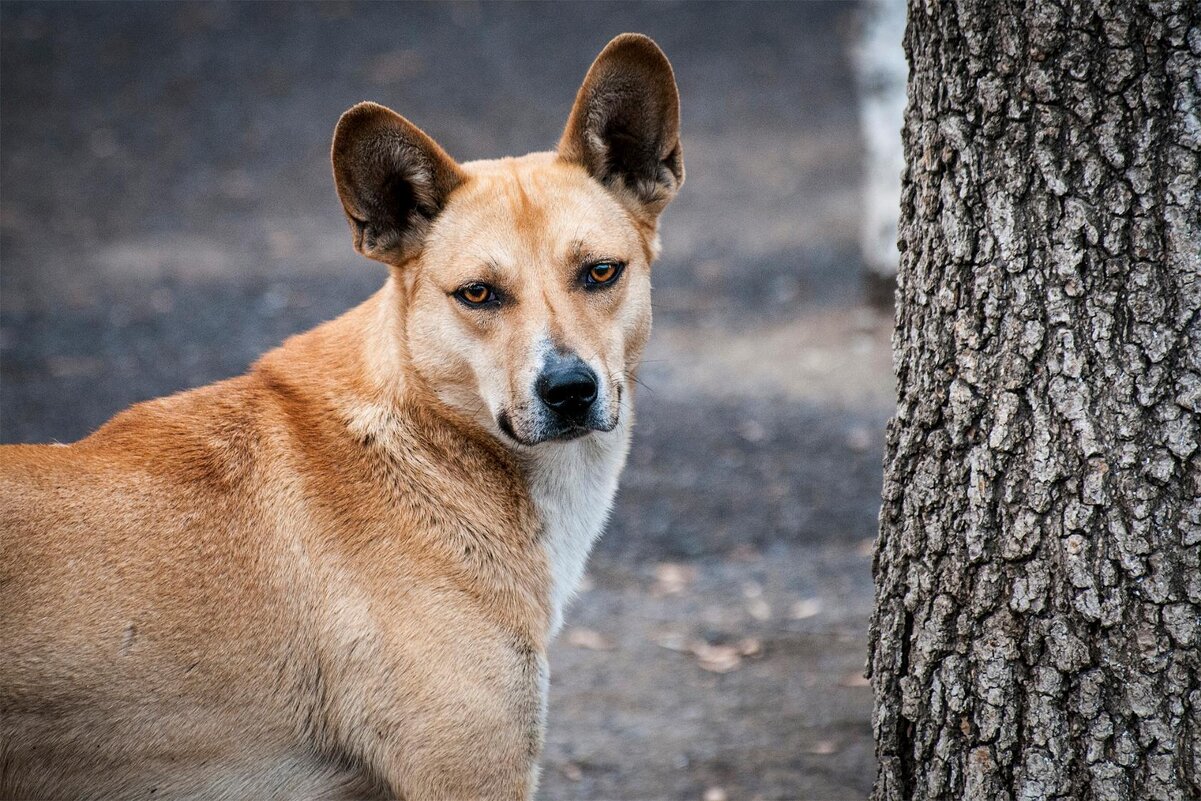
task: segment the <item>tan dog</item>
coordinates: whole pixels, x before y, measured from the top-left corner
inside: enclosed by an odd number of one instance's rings
[[[628,448],[634,373],[651,326],[650,269],[658,247],[657,218],[683,182],[677,93],[669,61],[647,37],[625,34],[607,45],[585,77],[557,152],[458,165],[423,132],[385,107],[363,102],[342,116],[333,139],[333,174],[360,253],[390,265],[389,281],[371,299],[332,322],[288,340],[241,377],[133,407],[73,446],[7,446],[0,453],[0,798],[328,799],[394,796],[406,799],[526,799],[534,792],[546,704],[546,650],[606,518]]]

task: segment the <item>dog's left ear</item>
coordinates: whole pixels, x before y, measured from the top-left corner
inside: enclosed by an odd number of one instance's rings
[[[640,34],[622,34],[611,41],[595,60],[582,84],[558,148],[560,159],[584,166],[592,176],[606,186],[635,211],[654,219],[676,194],[684,180],[682,149],[679,139],[679,98],[672,68],[663,51],[649,38]]]

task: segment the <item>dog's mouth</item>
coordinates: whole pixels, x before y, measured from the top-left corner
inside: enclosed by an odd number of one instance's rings
[[[545,426],[533,436],[519,434],[514,427],[508,411],[501,411],[497,417],[497,424],[502,433],[511,440],[521,445],[530,447],[549,442],[570,442],[587,436],[594,433],[603,433],[611,431],[617,426],[617,420],[600,424],[579,424],[563,422]]]
[[[551,438],[558,441],[571,441],[590,434],[600,429],[589,428],[578,426],[573,426],[570,428],[566,429]]]

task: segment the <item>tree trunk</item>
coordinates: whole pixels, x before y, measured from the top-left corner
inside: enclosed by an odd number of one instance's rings
[[[870,657],[879,770],[873,796],[877,799],[1201,799],[1201,452],[1198,441],[1201,400],[1201,119],[1201,2],[912,0],[905,44],[911,64],[900,235],[901,261],[894,351],[899,403],[888,430]]]

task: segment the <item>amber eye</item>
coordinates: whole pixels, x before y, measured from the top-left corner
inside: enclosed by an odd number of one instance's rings
[[[459,289],[456,293],[457,297],[468,305],[478,306],[495,299],[495,294],[493,290],[489,285],[477,282],[465,286]]]
[[[624,265],[619,262],[600,262],[590,267],[586,274],[585,283],[591,286],[598,286],[608,284],[614,281],[621,273]]]

